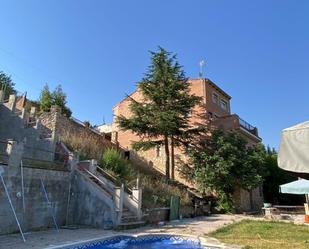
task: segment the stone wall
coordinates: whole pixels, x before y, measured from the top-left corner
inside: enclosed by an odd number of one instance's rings
[[[76,150],[78,146],[84,146],[86,150],[97,150],[101,152],[103,150],[114,146],[104,135],[99,132],[85,126],[79,121],[73,118],[69,118],[61,114],[61,110],[57,106],[53,106],[49,112],[40,113],[38,117],[40,121],[43,133],[53,133],[57,140],[59,139],[65,143],[72,150]]]
[[[262,186],[261,186],[252,190],[251,197],[250,196],[250,192],[243,189],[237,189],[234,194],[235,210],[238,213],[254,211],[260,211],[263,205],[264,200],[262,190]]]

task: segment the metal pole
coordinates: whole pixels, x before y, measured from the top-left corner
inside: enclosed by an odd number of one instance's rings
[[[71,180],[70,178],[69,189],[69,190],[67,202],[67,206],[66,221],[66,226],[70,225],[69,224],[68,222],[69,218],[69,208],[71,196]]]
[[[42,178],[40,179],[41,181],[41,183],[43,191],[44,192],[47,203],[50,210],[50,212],[52,216],[55,227],[58,232],[59,230],[55,217],[52,207],[51,202],[49,200],[44,184]]]
[[[22,159],[20,164],[21,168],[21,177],[22,191],[22,197],[23,209],[24,214],[25,212],[25,205],[24,190],[24,183],[23,168],[23,164]]]
[[[23,241],[26,242],[26,240],[23,233],[21,226],[19,222],[14,208],[9,195],[6,185],[2,176],[1,172],[0,171],[0,176],[5,190],[8,200],[14,215],[16,221],[22,237]]]

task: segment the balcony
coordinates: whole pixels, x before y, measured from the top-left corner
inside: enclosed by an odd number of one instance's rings
[[[258,129],[242,119],[237,115],[236,114],[232,114],[232,115],[223,116],[215,119],[213,122],[214,125],[220,127],[225,130],[238,130],[244,134],[245,135],[252,138],[255,141],[261,141],[261,139],[258,135]]]
[[[258,137],[258,131],[256,127],[254,127],[242,119],[238,117],[239,119],[239,123],[240,127],[244,128],[246,130],[252,134]]]

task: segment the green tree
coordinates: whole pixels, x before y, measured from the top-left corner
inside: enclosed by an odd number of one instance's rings
[[[129,166],[129,162],[121,156],[121,155],[116,149],[110,148],[112,149],[107,149],[103,152],[101,160],[101,164],[102,164],[108,169],[109,169],[115,174],[121,178],[125,178],[130,173]]]
[[[51,95],[52,97],[52,101],[53,105],[56,105],[60,107],[62,111],[62,114],[67,115],[65,116],[70,117],[72,113],[70,109],[67,106],[67,96],[64,92],[61,86],[62,85],[58,85],[52,93]]]
[[[170,179],[170,152],[169,143],[174,136],[181,137],[189,128],[189,114],[194,106],[199,103],[200,98],[189,94],[189,84],[184,72],[177,60],[176,56],[159,47],[158,52],[151,52],[151,64],[143,78],[137,85],[138,89],[142,94],[144,99],[141,101],[137,101],[131,98],[130,109],[133,116],[129,117],[120,116],[116,118],[120,127],[124,130],[129,130],[143,138],[133,143],[133,148],[137,150],[146,150],[159,145],[164,145],[165,151],[165,159],[166,177]]]
[[[56,105],[60,107],[62,112],[62,114],[67,115],[65,116],[70,117],[72,113],[71,111],[67,106],[67,96],[63,91],[61,85],[59,85],[55,88],[53,92],[50,91],[48,85],[46,84],[42,90],[39,98],[40,110],[45,112],[50,110],[51,106]]]
[[[5,96],[5,98],[8,98],[9,95],[15,93],[16,93],[16,89],[15,91],[14,86],[15,85],[10,76],[1,71],[0,72],[0,89],[3,90],[4,90]]]
[[[43,88],[41,92],[39,100],[40,106],[40,110],[45,112],[49,111],[51,107],[53,104],[53,100],[52,95],[47,84],[43,87]]]
[[[221,210],[228,211],[232,211],[234,206],[233,199],[232,197],[237,187],[250,191],[258,186],[262,183],[265,170],[264,167],[265,150],[263,145],[259,144],[254,147],[248,147],[246,141],[239,135],[233,132],[225,133],[221,130],[215,130],[209,138],[202,141],[198,144],[190,147],[188,151],[190,158],[189,164],[193,166],[192,177],[196,182],[201,193],[215,193],[218,197],[218,205]]]
[[[291,205],[299,204],[303,204],[304,200],[304,196],[301,195],[283,194],[279,192],[279,185],[287,183],[294,181],[298,179],[298,177],[294,175],[290,172],[288,172],[278,167],[277,158],[277,153],[275,149],[268,147],[265,159],[265,165],[267,169],[267,174],[264,181],[263,186],[263,190],[265,202],[276,204]]]

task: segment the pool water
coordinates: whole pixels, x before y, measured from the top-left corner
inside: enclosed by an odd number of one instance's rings
[[[137,238],[128,236],[115,237],[110,239],[99,241],[89,243],[73,247],[70,247],[70,249],[207,249],[212,249],[209,247],[203,247],[199,241],[191,239],[184,238],[176,236],[142,236]]]

